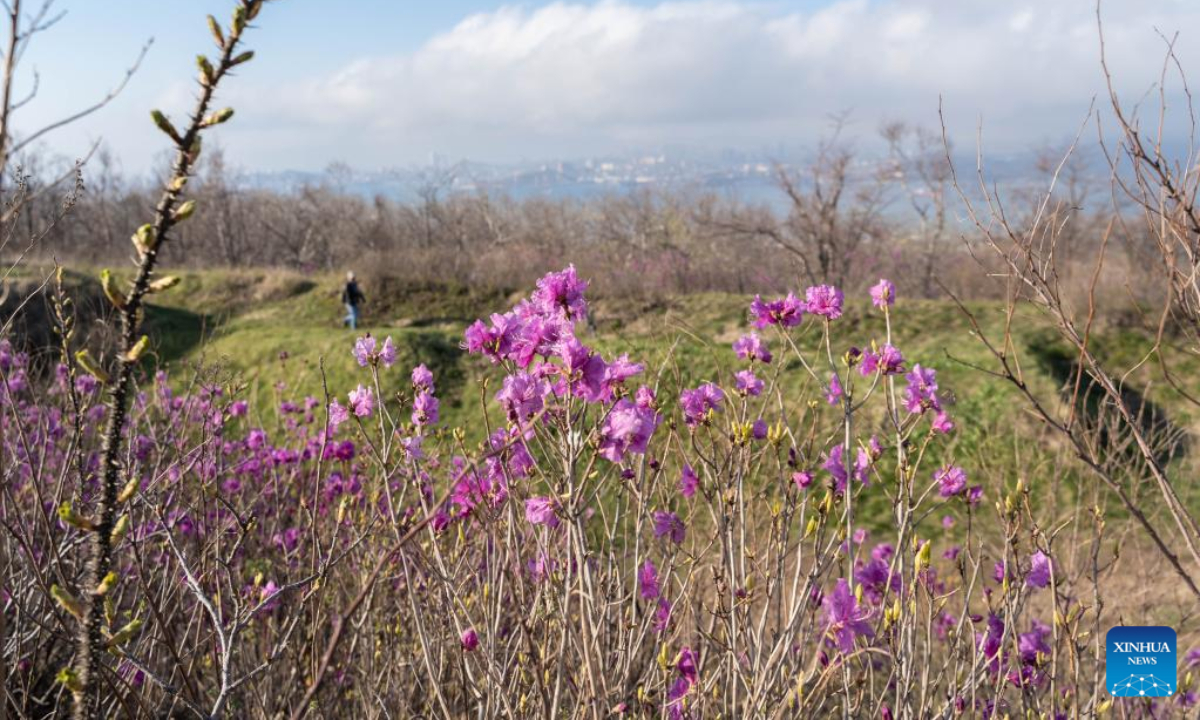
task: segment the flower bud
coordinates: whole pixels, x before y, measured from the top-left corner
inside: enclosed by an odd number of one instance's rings
[[[138,490],[138,486],[143,483],[136,478],[130,478],[130,481],[126,482],[125,487],[122,487],[120,493],[116,494],[116,502],[121,503],[128,503],[133,496]]]
[[[56,584],[50,586],[50,593],[53,599],[67,612],[76,618],[82,620],[86,613],[86,608],[85,604],[63,589]]]
[[[233,108],[227,107],[210,115],[203,121],[202,126],[205,127],[209,127],[221,124],[229,120],[234,114]]]
[[[65,523],[80,530],[90,531],[95,530],[95,523],[89,518],[81,515],[76,512],[69,501],[64,500],[60,505],[58,509],[59,518]]]
[[[167,290],[179,284],[182,279],[178,276],[166,276],[152,282],[148,285],[148,292],[155,293]]]
[[[148,336],[143,335],[124,356],[124,358],[127,362],[134,363],[138,361],[148,345]]]
[[[173,212],[172,217],[173,222],[178,223],[182,222],[188,219],[194,214],[196,206],[195,200],[189,199],[183,203]]]
[[[153,225],[147,224],[140,226],[131,239],[138,250],[143,255],[154,249],[157,245],[157,236]]]
[[[128,529],[129,523],[129,515],[125,514],[120,517],[115,523],[110,538],[111,544],[115,546],[120,543],[123,539]]]
[[[916,571],[920,572],[930,566],[932,542],[926,541],[920,548],[918,551],[916,561]]]
[[[118,288],[110,270],[106,268],[101,271],[100,276],[101,286],[105,295],[112,305],[119,310],[125,307],[127,300],[123,292]]]
[[[206,56],[202,55],[197,55],[196,59],[197,65],[200,71],[201,84],[207,86],[213,83],[215,76],[214,68]]]
[[[224,48],[225,43],[225,38],[218,22],[211,14],[207,18],[209,28],[218,47]]]
[[[141,618],[132,620],[121,628],[109,638],[108,645],[111,647],[127,643],[144,625],[144,621]]]
[[[151,116],[153,121],[159,129],[170,137],[175,143],[180,143],[182,140],[177,130],[162,111],[156,109],[151,111]]]
[[[82,693],[85,687],[72,667],[64,667],[56,674],[56,681],[60,683],[73,693]]]
[[[110,571],[101,581],[97,586],[93,594],[100,596],[104,596],[108,594],[110,590],[114,587],[118,580],[116,572]]]

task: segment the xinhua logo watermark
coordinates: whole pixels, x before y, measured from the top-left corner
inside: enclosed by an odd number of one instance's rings
[[[1115,627],[1109,630],[1106,637],[1106,682],[1110,694],[1116,697],[1164,697],[1172,695],[1177,689],[1177,639],[1175,629],[1163,626],[1151,626],[1145,627],[1131,626],[1127,627]]]

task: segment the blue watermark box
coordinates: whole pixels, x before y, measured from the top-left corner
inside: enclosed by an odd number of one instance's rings
[[[1168,697],[1178,689],[1177,674],[1177,637],[1174,629],[1163,626],[1119,626],[1109,630],[1106,637],[1106,683],[1109,693],[1115,697]]]

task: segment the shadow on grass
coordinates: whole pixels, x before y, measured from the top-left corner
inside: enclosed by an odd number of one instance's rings
[[[1132,459],[1139,451],[1120,430],[1120,423],[1106,422],[1106,415],[1111,416],[1106,393],[1085,371],[1080,379],[1077,356],[1048,329],[1030,336],[1026,349],[1042,369],[1058,382],[1062,397],[1069,401],[1073,395],[1076,412],[1092,427],[1099,427],[1101,448],[1107,453],[1120,453]],[[1136,418],[1137,424],[1156,449],[1155,459],[1161,466],[1186,455],[1191,443],[1186,430],[1172,421],[1164,408],[1150,400],[1136,390],[1126,387],[1121,389],[1121,398]],[[1079,382],[1079,393],[1075,393],[1077,378]]]
[[[150,338],[160,362],[171,362],[182,358],[201,343],[206,333],[213,330],[216,323],[209,316],[182,308],[147,305],[143,330]]]

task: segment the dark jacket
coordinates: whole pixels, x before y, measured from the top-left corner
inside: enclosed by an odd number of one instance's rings
[[[356,281],[350,281],[346,283],[340,300],[345,304],[353,306],[357,306],[365,301],[365,297],[360,290]]]

